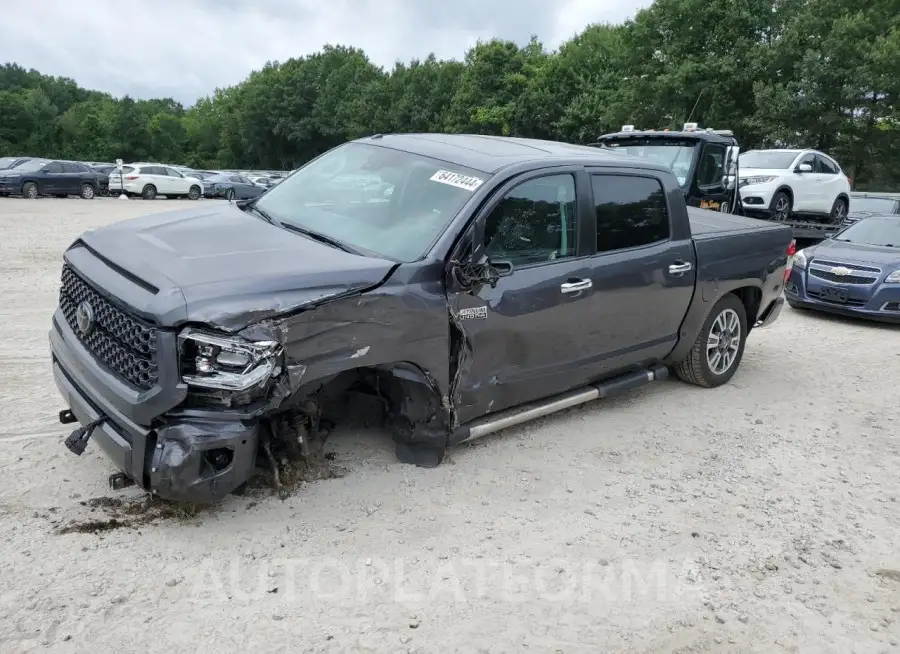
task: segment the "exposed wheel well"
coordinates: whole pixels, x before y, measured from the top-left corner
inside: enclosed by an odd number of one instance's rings
[[[356,404],[366,396],[370,399],[369,408],[380,412],[380,417],[391,427],[395,441],[416,442],[428,442],[433,445],[445,446],[449,433],[449,412],[445,409],[447,405],[432,377],[418,366],[407,361],[381,365],[349,369],[328,378],[302,386],[289,401],[283,405],[283,409],[308,413],[312,410],[331,422],[338,423],[349,414],[355,414],[358,408],[373,418],[379,418],[365,410],[365,402]],[[352,402],[357,406],[348,411],[347,402]]]
[[[761,290],[756,287],[749,286],[736,289],[732,292],[741,302],[745,308],[748,330],[755,324],[758,318],[762,296]]]
[[[850,197],[845,193],[840,193],[837,197],[837,199],[842,199],[846,201],[849,208]]]

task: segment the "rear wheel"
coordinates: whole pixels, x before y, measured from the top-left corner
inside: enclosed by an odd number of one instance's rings
[[[848,212],[848,204],[846,199],[842,198],[837,198],[834,203],[830,215],[832,225],[840,225],[846,217]]]
[[[80,193],[80,198],[88,200],[95,198],[95,192],[93,186],[89,184],[83,184]]]
[[[141,195],[143,199],[148,200],[154,200],[157,196],[157,190],[155,186],[151,184],[148,184],[143,187]]]
[[[235,192],[233,188],[229,188],[226,192],[226,199],[232,202],[235,198]]]
[[[791,200],[788,194],[783,191],[779,191],[774,195],[772,202],[772,218],[776,221],[787,221],[790,217],[792,206]]]
[[[26,182],[22,188],[22,195],[27,199],[37,199],[39,195],[37,184],[33,182]]]
[[[743,304],[734,294],[728,294],[715,305],[706,320],[688,356],[675,366],[675,372],[680,379],[689,383],[709,388],[720,386],[728,382],[734,375],[741,362],[747,335],[747,325],[746,312]]]

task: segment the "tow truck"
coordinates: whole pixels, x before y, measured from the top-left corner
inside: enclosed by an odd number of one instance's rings
[[[634,125],[624,125],[621,131],[600,136],[591,146],[645,158],[664,164],[673,170],[684,194],[687,205],[727,213],[745,215],[740,199],[739,144],[732,131],[725,129],[701,128],[698,123],[684,123],[682,130],[656,129],[636,130]],[[804,220],[790,219],[782,222],[792,228],[795,240],[820,241],[838,231],[840,225]]]

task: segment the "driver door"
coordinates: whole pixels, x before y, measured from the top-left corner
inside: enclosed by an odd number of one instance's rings
[[[807,153],[798,159],[794,165],[791,188],[794,197],[792,208],[794,212],[808,212],[815,211],[817,204],[817,196],[819,188],[816,178],[815,153]],[[801,164],[809,164],[813,169],[809,172],[799,172],[798,169]]]
[[[583,327],[590,318],[592,288],[590,256],[581,256],[592,244],[579,237],[590,202],[584,195],[588,180],[583,170],[554,169],[552,173],[533,174],[503,187],[483,211],[485,248],[492,262],[508,261],[514,267],[511,275],[499,278],[494,288],[487,284],[450,296],[456,326],[462,330],[471,349],[462,369],[457,388],[459,394],[458,417],[461,422],[573,388],[588,382],[590,374],[584,360],[590,354],[582,341]]]

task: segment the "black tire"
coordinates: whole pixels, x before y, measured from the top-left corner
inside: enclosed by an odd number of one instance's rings
[[[772,220],[777,221],[785,221],[790,218],[792,209],[792,202],[790,197],[785,191],[778,191],[773,197],[771,203],[771,208]]]
[[[90,184],[82,184],[79,195],[81,199],[92,200],[95,196],[95,191],[94,187]]]
[[[37,199],[39,196],[39,190],[37,184],[33,182],[26,182],[22,187],[22,196],[27,199]]]
[[[152,200],[156,199],[157,195],[157,190],[155,186],[151,184],[146,184],[142,190],[141,197],[146,200]]]
[[[229,188],[226,192],[225,196],[227,200],[232,201],[235,199],[235,192],[233,188]]]
[[[198,200],[202,195],[202,189],[198,186],[195,185],[190,187],[187,197],[191,200]]]
[[[847,216],[848,210],[848,203],[846,199],[839,197],[835,201],[832,207],[830,215],[830,224],[834,226],[839,226]]]
[[[734,294],[728,294],[719,300],[710,312],[687,358],[675,365],[675,372],[682,381],[708,388],[718,387],[728,382],[733,376],[741,363],[747,336],[747,324],[746,313],[743,303]],[[711,334],[714,330],[730,334],[727,338],[719,340],[720,346],[710,346]],[[712,365],[718,365],[729,352],[731,353],[730,363],[721,370],[715,370]],[[736,352],[731,346],[734,342],[734,317],[739,327]],[[720,355],[719,359],[709,359],[716,353]],[[716,352],[709,354],[712,347],[717,347]]]

